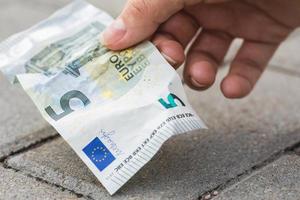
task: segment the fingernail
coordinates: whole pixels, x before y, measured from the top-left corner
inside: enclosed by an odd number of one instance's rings
[[[102,32],[99,37],[100,43],[104,45],[108,45],[113,43],[121,39],[122,39],[126,32],[126,28],[124,23],[122,19],[117,19]]]
[[[161,52],[162,56],[172,65],[176,65],[178,63],[176,61],[167,55]]]
[[[191,77],[191,82],[194,86],[198,88],[202,88],[207,87],[205,85],[201,84],[197,81]]]

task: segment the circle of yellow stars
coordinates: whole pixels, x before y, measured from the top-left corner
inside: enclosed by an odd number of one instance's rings
[[[106,150],[102,147],[97,147],[95,148],[94,148],[92,152],[92,157],[91,155],[92,159],[93,160],[96,162],[101,162],[105,160],[107,156],[107,154]],[[96,159],[95,155],[94,155],[97,150],[99,150],[103,152],[104,154],[104,155],[102,159]]]

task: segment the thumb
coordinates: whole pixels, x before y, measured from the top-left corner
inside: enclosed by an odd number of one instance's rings
[[[185,0],[128,0],[128,1],[123,11],[119,17],[100,35],[100,42],[104,45],[113,50],[117,50],[126,48],[135,44],[147,38],[153,34],[161,23],[165,22],[168,18],[180,10],[184,7]]]

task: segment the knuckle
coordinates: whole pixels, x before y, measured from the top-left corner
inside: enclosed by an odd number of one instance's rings
[[[170,14],[174,11],[179,10],[183,7],[185,0],[129,0],[127,7],[128,5],[130,11],[130,15],[137,17],[145,18],[149,18],[149,22],[157,24],[161,23],[168,19]]]
[[[291,29],[288,28],[283,26],[278,26],[278,28],[275,28],[273,29],[271,34],[269,35],[272,35],[272,41],[275,42],[280,42],[287,38],[290,33],[291,33]]]
[[[132,14],[137,17],[142,17],[148,14],[150,9],[151,9],[150,6],[150,0],[132,0],[128,1],[130,9],[131,14]]]
[[[262,74],[265,68],[265,65],[261,63],[257,60],[252,58],[241,58],[236,61],[236,65],[240,65],[244,67],[243,68],[246,70],[249,70],[250,69],[252,72],[254,69],[257,74]],[[247,69],[244,68],[249,68]]]

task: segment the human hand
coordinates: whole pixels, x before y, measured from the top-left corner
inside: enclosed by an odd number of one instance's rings
[[[229,98],[240,98],[248,95],[261,75],[272,56],[280,44],[296,27],[300,26],[300,0],[294,0],[202,0],[129,0],[123,11],[116,21],[101,35],[101,42],[109,48],[115,50],[126,48],[146,39],[152,39],[153,42],[169,62],[176,68],[185,61],[184,76],[185,82],[191,87],[195,89],[201,90],[209,88],[214,82],[218,67],[222,64],[224,58],[234,38],[240,38],[244,39],[243,44],[233,60],[228,74],[223,80],[221,84],[221,89],[224,95]],[[185,58],[184,50],[200,28],[202,28],[201,32],[191,47]]]

